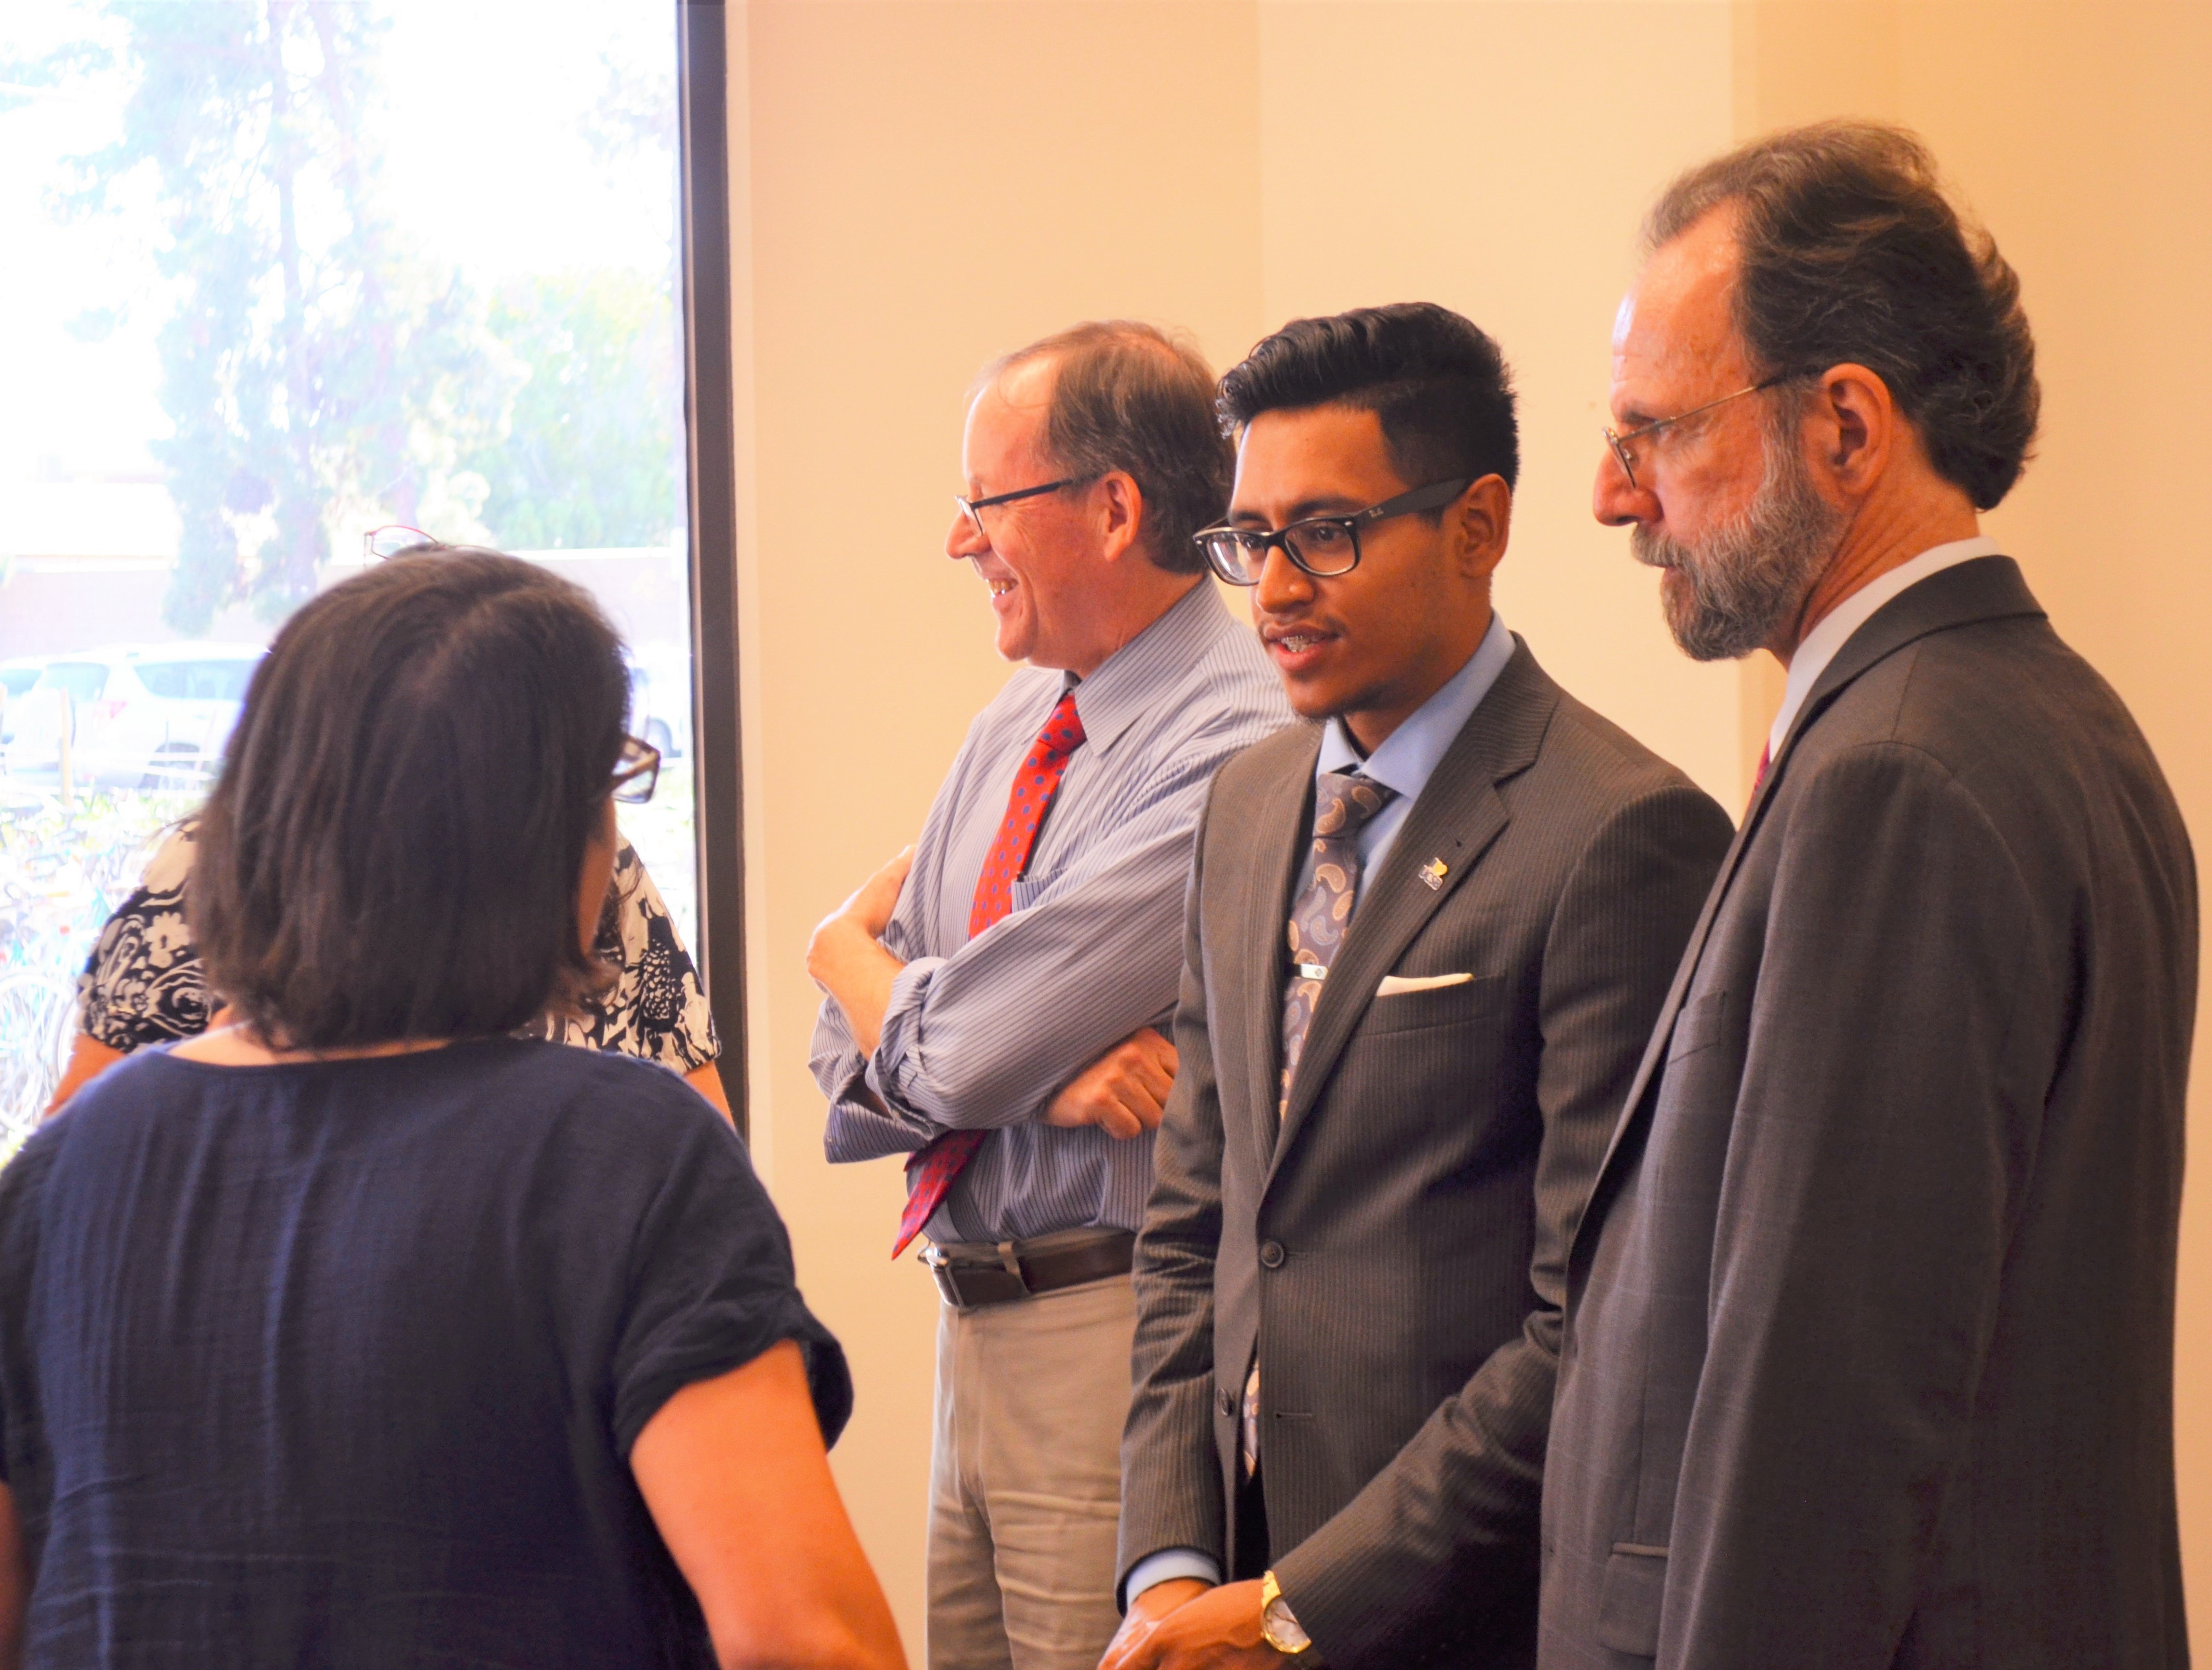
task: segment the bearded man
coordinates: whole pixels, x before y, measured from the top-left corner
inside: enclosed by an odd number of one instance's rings
[[[2118,697],[2051,629],[2014,563],[1978,526],[2020,475],[2038,418],[2033,344],[2013,270],[1945,199],[1926,149],[1895,129],[1836,123],[1772,136],[1690,173],[1666,192],[1647,224],[1648,258],[1618,317],[1610,429],[1595,507],[1662,575],[1668,622],[1693,658],[1774,653],[1790,675],[1751,805],[1675,978],[1569,1253],[1559,1388],[1544,1477],[1540,1663],[1546,1667],[2178,1667],[2187,1662],[2172,1466],[2172,1333],[2185,1081],[2195,1000],[2198,905],[2190,843],[2159,766]]]

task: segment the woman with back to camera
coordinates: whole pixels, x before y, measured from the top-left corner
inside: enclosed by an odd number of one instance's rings
[[[489,553],[392,562],[303,605],[259,668],[200,830],[191,905],[199,950],[237,1020],[192,1040],[138,1053],[90,1084],[0,1172],[0,1665],[198,1667],[903,1666],[887,1607],[843,1513],[823,1454],[850,1409],[843,1355],[798,1296],[785,1235],[731,1127],[674,1076],[636,1060],[505,1035],[606,976],[588,953],[615,856],[611,792],[645,756],[621,734],[626,680],[617,638],[584,592],[538,568]]]
[[[78,981],[80,1024],[65,1069],[43,1116],[54,1117],[84,1084],[137,1049],[198,1036],[216,1020],[189,925],[189,891],[199,822],[195,815],[165,830],[148,857],[138,884],[105,922]],[[517,1033],[655,1060],[682,1077],[726,1116],[731,1113],[717,1066],[720,1046],[699,972],[640,855],[627,841],[619,841],[606,903],[592,951],[615,970],[614,978],[558,1010],[532,1016]],[[447,545],[424,535],[399,552],[378,552],[380,558],[410,553],[467,554],[474,548]]]

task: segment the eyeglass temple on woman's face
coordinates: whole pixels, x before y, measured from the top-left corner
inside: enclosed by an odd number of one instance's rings
[[[611,794],[616,800],[627,804],[642,804],[650,800],[655,787],[661,758],[659,750],[636,738],[626,737],[612,779]]]

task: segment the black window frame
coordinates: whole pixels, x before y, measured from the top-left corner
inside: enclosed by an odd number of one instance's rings
[[[695,956],[721,1042],[720,1072],[738,1133],[750,1140],[744,941],[744,888],[738,652],[735,418],[726,15],[720,0],[677,0],[684,389],[688,478],[697,917]]]

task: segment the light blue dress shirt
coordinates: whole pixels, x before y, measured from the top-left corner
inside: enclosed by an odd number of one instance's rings
[[[1516,641],[1494,610],[1489,629],[1468,661],[1370,754],[1363,754],[1341,717],[1328,721],[1316,763],[1316,779],[1327,773],[1358,773],[1395,791],[1395,797],[1363,826],[1358,838],[1363,878],[1373,875],[1433,772],[1511,658]],[[1310,878],[1313,860],[1310,852],[1293,898],[1299,896]]]
[[[928,814],[884,944],[902,960],[872,1056],[861,1054],[835,999],[823,1003],[814,1038],[811,1071],[830,1102],[824,1150],[833,1163],[914,1152],[945,1130],[988,1128],[995,1133],[963,1170],[926,1229],[933,1242],[999,1242],[1086,1227],[1140,1229],[1152,1177],[1153,1136],[1118,1142],[1097,1127],[1056,1128],[1039,1118],[1061,1088],[1111,1047],[1147,1023],[1165,1027],[1172,1017],[1182,965],[1183,908],[1195,828],[1212,774],[1229,757],[1292,722],[1293,714],[1254,630],[1231,617],[1212,583],[1205,581],[1072,689],[1086,739],[1073,752],[1012,897],[1012,913],[971,939],[967,930],[979,874],[1004,818],[1014,776],[1070,681],[1048,669],[1018,671],[975,721]]]
[[[1373,874],[1436,768],[1513,655],[1516,643],[1494,610],[1488,632],[1464,665],[1370,754],[1363,754],[1340,717],[1328,721],[1315,773],[1357,772],[1395,791],[1395,797],[1363,826],[1358,837],[1363,879]],[[1125,1590],[1131,1603],[1147,1588],[1173,1578],[1194,1577],[1212,1585],[1221,1582],[1221,1567],[1211,1556],[1194,1548],[1170,1548],[1151,1554],[1133,1568]],[[1314,860],[1310,850],[1292,897],[1302,895],[1310,878]],[[1365,896],[1364,886],[1354,896],[1354,917]]]

